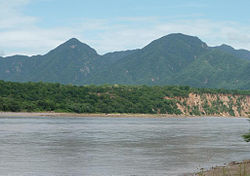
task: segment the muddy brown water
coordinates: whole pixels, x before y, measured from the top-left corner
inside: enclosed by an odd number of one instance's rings
[[[86,118],[76,118],[72,117],[54,118],[43,117],[13,118],[0,118],[0,175],[3,176],[172,176],[181,175],[198,171],[202,167],[207,168],[211,166],[220,165],[236,160],[250,159],[250,144],[244,142],[241,135],[248,131],[250,124],[247,119],[239,118],[100,118],[96,117]]]

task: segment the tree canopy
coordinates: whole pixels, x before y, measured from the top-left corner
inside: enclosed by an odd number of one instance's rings
[[[87,113],[142,113],[155,114],[159,113],[164,114],[181,114],[181,113],[176,104],[177,99],[167,99],[163,97],[188,97],[190,92],[201,93],[218,93],[250,95],[250,91],[236,90],[212,89],[203,89],[191,88],[187,86],[144,86],[108,85],[97,86],[93,85],[84,86],[66,85],[55,83],[41,83],[43,82],[35,83],[31,82],[25,83],[20,83],[0,81],[0,111],[25,112],[38,112],[45,111],[64,112]]]

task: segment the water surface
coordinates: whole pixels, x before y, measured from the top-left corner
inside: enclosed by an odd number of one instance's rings
[[[233,118],[137,118],[76,118],[72,117],[64,118],[57,118],[36,117],[32,118],[0,118],[0,175],[3,176],[133,176],[173,176],[196,171],[198,168],[219,165],[235,160],[250,159],[250,145],[244,142],[240,136],[249,130],[249,124],[247,119]]]

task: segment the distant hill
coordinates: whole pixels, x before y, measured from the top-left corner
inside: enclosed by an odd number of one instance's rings
[[[234,56],[246,59],[249,59],[250,61],[250,51],[242,49],[238,50],[237,50],[232,47],[225,44],[222,45],[217,47],[215,47],[215,48],[230,54],[234,55]]]
[[[76,84],[82,81],[84,81],[86,76],[92,71],[93,67],[92,63],[99,57],[95,50],[88,46],[73,38],[46,54],[47,55],[30,57],[24,56],[14,56],[5,58],[0,60],[0,69],[1,67],[0,75],[1,79],[5,80],[16,81],[37,81],[52,82],[69,83]]]
[[[23,82],[32,81],[57,82],[65,84],[74,84],[78,85],[91,84],[107,84],[156,85],[188,85],[194,87],[226,88],[229,89],[250,89],[250,51],[244,50],[236,50],[230,46],[224,45],[216,47],[210,47],[198,38],[178,33],[168,35],[154,41],[148,45],[141,49],[108,53],[104,55],[99,55],[94,49],[74,38],[64,43],[48,53],[41,56],[40,55],[31,57],[23,56],[14,56],[3,58],[0,57],[0,79],[7,81],[12,81]]]

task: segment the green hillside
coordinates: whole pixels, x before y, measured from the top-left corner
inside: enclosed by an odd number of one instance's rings
[[[250,79],[250,61],[243,58],[239,58],[227,52],[208,47],[206,44],[196,37],[187,36],[182,34],[173,34],[164,37],[155,41],[154,41],[144,48],[124,58],[120,61],[115,63],[106,70],[101,72],[92,79],[94,84],[112,83],[129,84],[163,85],[188,85],[194,87],[227,88],[232,89],[249,89]]]
[[[194,87],[238,89],[250,89],[250,52],[246,50],[236,50],[229,46],[223,45],[216,47],[210,47],[198,38],[182,34],[170,34],[154,41],[148,45],[141,49],[108,53],[104,55],[99,55],[94,49],[83,43],[73,38],[51,51],[46,55],[29,57],[25,56],[16,56],[0,58],[0,79],[8,81],[25,82],[30,81],[37,82],[41,81],[48,82],[56,82],[66,84],[82,85],[91,84],[118,84],[141,85],[186,85]]]
[[[246,59],[250,60],[250,51],[242,49],[238,50],[236,50],[232,47],[224,44],[223,45],[216,47],[214,47],[214,48],[228,53],[240,58]]]

